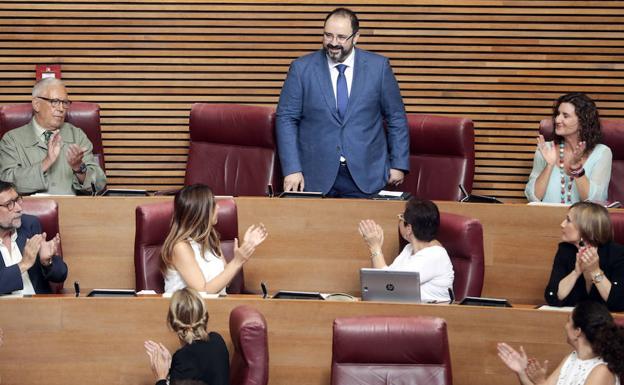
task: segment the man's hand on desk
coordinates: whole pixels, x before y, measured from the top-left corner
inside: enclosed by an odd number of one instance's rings
[[[305,186],[303,174],[302,172],[298,172],[287,175],[284,179],[284,192],[291,191],[304,191],[304,186]]]

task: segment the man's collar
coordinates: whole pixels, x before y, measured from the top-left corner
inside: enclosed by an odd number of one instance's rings
[[[33,117],[32,122],[35,133],[37,137],[43,139],[43,133],[48,130],[45,129],[40,125],[39,124],[34,116]],[[56,130],[52,130],[53,132],[58,131],[58,129]]]

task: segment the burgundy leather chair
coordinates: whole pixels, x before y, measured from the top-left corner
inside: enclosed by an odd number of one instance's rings
[[[610,218],[612,223],[614,235],[614,241],[621,244],[624,244],[624,212],[616,211],[610,211]]]
[[[483,229],[479,220],[454,214],[440,212],[440,225],[436,239],[442,243],[450,257],[454,272],[454,281],[453,288],[456,300],[460,301],[467,296],[480,297],[484,280],[484,260]],[[399,231],[400,247],[403,248],[407,243],[401,236]]]
[[[612,165],[611,178],[608,191],[608,199],[611,201],[619,201],[624,203],[624,183],[622,183],[624,176],[624,119],[601,119],[602,143],[610,148],[613,156],[612,161]],[[553,127],[551,118],[540,120],[540,127],[539,132],[548,141],[553,140],[554,136]]]
[[[93,145],[93,155],[99,162],[101,167],[105,172],[105,166],[100,123],[100,108],[98,104],[87,102],[73,102],[67,112],[66,121],[83,130]],[[10,130],[27,124],[32,118],[32,103],[21,103],[16,104],[0,106],[0,137]]]
[[[369,317],[339,318],[333,322],[333,335],[331,385],[391,385],[402,384],[452,385],[452,375],[446,322],[442,318],[426,317],[387,317],[373,316]]]
[[[404,183],[398,188],[422,199],[459,201],[463,196],[458,186],[462,183],[468,193],[472,191],[475,164],[474,133],[473,123],[470,119],[427,115],[407,114],[410,140],[410,172],[406,175]]]
[[[30,199],[24,199],[22,205],[23,213],[35,216],[39,219],[43,232],[47,234],[46,240],[51,240],[59,231],[58,206],[56,201],[49,199]],[[63,289],[63,283],[49,282],[53,293],[61,293]],[[59,253],[62,259],[62,247],[60,244],[59,249]]]
[[[161,257],[161,248],[169,232],[173,209],[173,201],[139,205],[136,209],[136,224],[134,258],[135,262],[135,278],[136,290],[153,290],[160,294],[164,291],[164,280],[160,271]],[[237,208],[233,198],[217,197],[217,203],[219,207],[216,229],[220,235],[221,247],[226,260],[230,261],[234,255],[234,240],[238,235]],[[228,293],[240,293],[244,291],[244,278],[242,268],[232,281],[227,289]]]
[[[203,183],[209,186],[216,195],[247,196],[265,196],[267,192],[267,185],[271,183],[276,190],[282,188],[279,176],[274,131],[274,109],[269,107],[229,104],[215,104],[197,103],[192,106],[189,125],[190,137],[190,146],[185,179],[185,184]]]
[[[238,306],[232,310],[230,314],[229,325],[231,339],[234,349],[230,367],[230,385],[268,385],[269,363],[269,359],[267,329],[267,325],[264,317],[260,312],[253,308],[248,306]]]

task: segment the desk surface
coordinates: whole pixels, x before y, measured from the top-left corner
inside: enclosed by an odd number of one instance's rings
[[[424,305],[358,302],[266,300],[253,296],[231,296],[224,299],[206,299],[210,315],[209,328],[221,333],[232,352],[228,326],[229,312],[238,305],[250,305],[262,312],[267,320],[269,333],[270,385],[325,385],[329,383],[331,363],[332,321],[338,317],[375,315],[410,316],[435,316],[447,319],[454,385],[494,385],[517,384],[516,378],[496,357],[496,342],[505,341],[515,346],[522,344],[528,353],[542,360],[547,359],[555,366],[571,349],[565,342],[564,326],[567,313],[535,310],[528,308],[496,308],[449,305]],[[143,344],[146,339],[161,341],[172,351],[179,347],[174,334],[167,329],[165,319],[169,301],[160,297],[134,298],[37,297],[18,299],[0,299],[0,325],[4,330],[5,340],[0,352],[0,373],[3,385],[68,384],[111,385],[147,385],[153,382]]]
[[[356,230],[358,221],[364,218],[374,218],[385,230],[384,254],[388,257],[399,253],[396,214],[403,210],[404,202],[358,200],[312,199],[280,199],[237,197],[240,235],[251,223],[264,222],[270,232],[269,237],[245,266],[246,285],[248,289],[259,291],[260,280],[268,282],[270,291],[291,290],[359,293],[358,268],[369,266],[368,251]],[[512,303],[541,303],[543,299],[543,287],[547,281],[560,233],[559,225],[567,210],[561,207],[539,207],[516,204],[465,204],[454,202],[437,202],[441,210],[479,219],[484,227],[485,271],[484,296],[508,298]],[[134,268],[133,255],[135,224],[135,207],[142,203],[168,200],[172,197],[54,197],[60,207],[60,221],[64,255],[69,266],[68,287],[77,279],[84,287],[134,288]]]

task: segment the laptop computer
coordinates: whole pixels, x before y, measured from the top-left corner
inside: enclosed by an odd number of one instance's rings
[[[361,268],[360,273],[361,293],[363,301],[381,301],[411,303],[421,303],[420,282],[420,276],[419,272],[400,271],[366,268]]]

